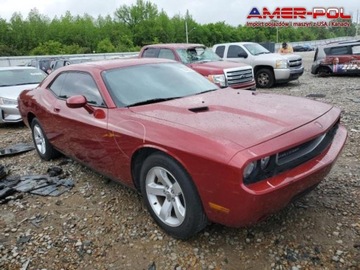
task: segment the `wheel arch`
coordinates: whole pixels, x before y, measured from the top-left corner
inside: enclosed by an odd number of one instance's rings
[[[274,68],[272,66],[268,65],[258,65],[253,68],[254,70],[254,74],[258,73],[256,72],[259,71],[261,69],[268,69],[272,71],[273,72],[274,72]]]
[[[156,153],[160,153],[165,155],[175,161],[178,165],[182,167],[191,180],[194,187],[200,198],[200,194],[196,185],[190,173],[186,168],[186,167],[182,161],[177,157],[162,149],[150,146],[146,146],[139,149],[132,155],[131,162],[131,173],[134,185],[137,190],[140,191],[140,177],[141,167],[145,160],[151,155]]]
[[[136,150],[131,159],[131,173],[134,185],[137,190],[140,191],[140,173],[142,165],[146,159],[147,158],[153,154],[157,153],[161,153],[165,155],[173,160],[179,164],[190,177],[192,180],[192,178],[190,174],[178,157],[172,155],[168,152],[163,149],[158,148],[151,146],[147,146]],[[196,189],[196,186],[194,182],[193,182],[194,185]]]
[[[30,112],[29,112],[27,116],[27,121],[30,128],[31,126],[31,124],[34,118],[36,118],[35,114],[34,114]]]
[[[140,175],[141,167],[146,158],[155,153],[160,152],[164,152],[159,149],[151,147],[144,147],[137,150],[136,151],[132,156],[131,161],[131,173],[134,185],[137,190],[140,191]]]
[[[333,72],[330,66],[326,65],[319,65],[319,66],[316,71],[316,75],[317,74],[320,76],[326,76],[332,74],[333,74]]]

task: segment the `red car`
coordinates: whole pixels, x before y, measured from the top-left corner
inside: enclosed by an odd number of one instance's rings
[[[162,59],[129,59],[75,64],[54,71],[36,89],[23,91],[19,97],[19,109],[24,121],[31,129],[35,145],[40,157],[46,160],[56,157],[59,152],[80,162],[108,177],[140,191],[151,215],[160,227],[175,238],[186,239],[203,229],[209,221],[237,227],[253,224],[284,207],[293,200],[314,188],[327,175],[345,144],[347,132],[340,122],[340,110],[330,105],[302,98],[252,92],[244,90],[232,91],[221,89],[193,70],[178,62]]]
[[[216,53],[202,44],[176,43],[171,43],[169,44],[153,44],[142,47],[138,56],[140,58],[163,58],[178,61],[191,68],[222,88],[229,87],[236,89],[256,90],[256,83],[254,78],[254,74],[252,66],[238,62],[229,61],[225,61],[219,57]]]

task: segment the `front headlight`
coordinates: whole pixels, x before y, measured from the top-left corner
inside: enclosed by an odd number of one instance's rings
[[[277,60],[276,63],[275,68],[278,69],[287,69],[289,66],[289,64],[287,60],[281,59],[282,60]]]
[[[11,99],[0,97],[0,105],[17,105],[18,103],[16,99]]]
[[[269,156],[262,158],[260,161],[260,166],[262,170],[265,170],[269,164],[270,160],[270,157]]]
[[[225,75],[221,74],[217,75],[208,75],[208,79],[212,82],[219,85],[221,87],[225,87],[227,86],[226,82]]]
[[[246,179],[255,171],[257,163],[256,161],[249,163],[245,168],[243,174],[244,179]]]
[[[266,178],[271,177],[272,174],[274,170],[275,162],[275,155],[271,155],[273,156],[267,156],[257,160],[253,161],[246,166],[243,172],[243,181],[245,185],[255,183],[261,180]]]

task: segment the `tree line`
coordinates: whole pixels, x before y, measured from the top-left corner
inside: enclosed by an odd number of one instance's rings
[[[267,42],[286,41],[290,42],[333,38],[341,36],[354,36],[356,31],[355,24],[351,23],[351,27],[312,27],[308,28],[302,27],[284,27],[280,28],[262,27],[232,26],[223,21],[214,23],[202,24],[197,23],[188,11],[185,15],[176,15],[170,18],[163,10],[159,10],[155,4],[142,0],[137,0],[136,4],[130,5],[123,5],[114,11],[113,16],[100,16],[96,18],[86,14],[82,16],[73,16],[69,10],[62,16],[51,19],[45,15],[39,13],[37,9],[31,10],[25,20],[20,13],[15,12],[8,22],[0,17],[0,56],[44,55],[97,53],[126,52],[138,51],[144,45],[156,43],[181,43],[186,42],[186,34],[185,25],[187,25],[188,41],[192,43],[200,43],[210,46],[217,43],[241,41]]]

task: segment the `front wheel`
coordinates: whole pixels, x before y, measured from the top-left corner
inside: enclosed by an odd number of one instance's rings
[[[256,83],[257,87],[262,88],[269,88],[273,86],[275,81],[274,74],[272,70],[264,68],[257,71],[255,76],[256,80]]]
[[[33,140],[36,149],[38,154],[41,158],[45,160],[49,160],[59,156],[59,152],[55,149],[53,147],[48,140],[37,118],[34,118],[31,123],[31,128]]]
[[[167,155],[161,153],[157,153],[148,157],[143,164],[141,171],[141,190],[144,201],[151,215],[158,225],[167,233],[176,238],[185,240],[191,237],[204,228],[207,223],[207,219],[204,213],[201,202],[196,189],[190,177],[181,165]]]

